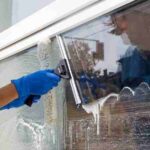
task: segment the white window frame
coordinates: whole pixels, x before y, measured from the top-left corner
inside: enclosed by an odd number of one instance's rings
[[[103,15],[123,6],[132,2],[137,1],[135,0],[81,0],[56,0],[56,2],[54,2],[31,16],[27,18],[5,31],[0,34],[0,60],[4,59],[34,46],[42,39],[46,37],[50,38],[65,32],[78,26],[96,18],[97,17]],[[51,14],[50,17],[46,17],[49,16],[46,14]],[[66,5],[63,4],[66,3]]]
[[[30,35],[42,30],[43,29],[58,22],[68,16],[88,6],[100,0],[59,0],[55,0],[55,1],[45,7],[37,12],[28,17],[11,27],[7,30],[0,34],[0,49],[2,49],[24,38],[30,36]]]

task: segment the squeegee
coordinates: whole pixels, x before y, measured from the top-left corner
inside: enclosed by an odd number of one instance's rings
[[[63,79],[70,80],[71,78],[67,63],[65,59],[64,59],[60,60],[60,61],[58,65],[54,70],[54,73],[59,76],[59,77]],[[32,100],[34,96],[35,95],[30,95],[26,101],[25,100],[25,104],[31,107],[32,105]]]

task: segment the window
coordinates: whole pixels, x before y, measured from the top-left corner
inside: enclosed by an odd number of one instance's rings
[[[62,35],[63,41],[65,45],[65,48],[79,94],[83,108],[87,113],[87,114],[80,108],[76,109],[73,98],[67,93],[67,114],[68,118],[67,123],[66,137],[67,143],[67,149],[81,149],[81,147],[89,149],[127,149],[149,149],[149,133],[150,135],[149,117],[150,107],[149,109],[150,93],[150,47],[149,43],[150,35],[150,14],[149,9],[150,5],[150,1],[138,4],[131,7],[127,7],[115,12],[98,18],[66,33]],[[88,114],[88,113],[93,114],[94,117]]]
[[[73,1],[68,0],[68,5],[62,7],[63,1],[54,1],[55,5],[49,5],[45,11],[39,12],[4,32],[0,36],[0,66],[2,74],[0,76],[1,86],[7,84],[12,78],[16,78],[30,72],[43,68],[55,68],[61,58],[58,44],[56,39],[52,38],[51,47],[50,51],[47,55],[43,65],[36,57],[37,42],[45,37],[55,37],[58,33],[58,39],[62,40],[61,46],[64,46],[68,56],[78,92],[83,105],[83,110],[81,107],[77,108],[73,94],[69,82],[62,80],[58,87],[48,94],[42,97],[42,101],[31,109],[27,107],[17,110],[12,110],[6,113],[0,111],[0,121],[3,122],[0,127],[0,149],[12,150],[18,147],[21,149],[39,149],[43,150],[56,149],[64,149],[68,150],[77,149],[99,149],[117,149],[121,150],[126,149],[149,149],[149,54],[149,9],[149,1],[145,1],[136,5],[140,1],[130,0],[106,0],[102,1],[94,0],[85,0],[79,1],[75,0],[74,5],[72,5]],[[142,71],[135,70],[130,72],[125,70],[131,68],[125,66],[130,66],[135,68],[134,65],[142,66]],[[130,5],[125,5],[134,1],[137,2]],[[127,60],[135,60],[135,63]],[[113,11],[110,15],[106,13]],[[127,76],[130,80],[125,80]],[[4,139],[8,139],[6,144]],[[132,74],[138,75],[138,78]],[[125,64],[129,62],[131,65]],[[128,88],[123,87],[128,86]]]
[[[63,135],[62,128],[63,130],[63,119],[64,113],[63,115],[64,99],[63,101],[61,95],[64,91],[60,89],[61,85],[54,91],[42,97],[39,103],[34,104],[31,108],[27,106],[24,106],[18,109],[13,109],[0,111],[0,123],[1,121],[0,128],[0,149],[11,150],[16,149],[16,145],[20,150],[33,149],[39,149],[48,150],[49,148],[56,149],[60,149],[60,147],[63,147],[62,139]],[[8,58],[0,61],[0,68],[1,72],[0,77],[0,85],[1,87],[9,83],[11,79],[16,79],[24,75],[39,70],[40,68],[44,69],[57,67],[56,66],[59,60],[59,48],[56,39],[52,39],[49,51],[38,51],[39,53],[37,55],[37,47],[31,48],[25,51]],[[54,96],[55,94],[60,100],[60,96],[62,101],[56,103]],[[60,111],[60,114],[56,113]],[[43,61],[43,56],[45,56]],[[49,55],[52,54],[52,56]]]
[[[67,51],[74,73],[77,85],[81,86],[77,88],[81,94],[82,100],[86,102],[89,99],[98,99],[107,95],[113,92],[118,93],[123,87],[127,86],[134,89],[142,82],[145,82],[149,84],[149,51],[150,47],[149,42],[149,25],[150,27],[149,18],[149,13],[148,11],[149,3],[146,3],[142,8],[139,6],[120,13],[116,13],[109,16],[106,16],[78,28],[64,35],[64,39],[66,46]],[[137,23],[139,26],[135,27]],[[143,13],[143,7],[145,8]],[[144,30],[140,30],[141,27]]]

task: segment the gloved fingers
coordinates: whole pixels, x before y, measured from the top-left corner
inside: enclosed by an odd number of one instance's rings
[[[49,82],[51,83],[46,83],[45,86],[50,88],[47,89],[51,90],[55,87],[58,86],[58,82],[52,81]]]
[[[41,97],[41,95],[35,95],[33,99],[34,100],[39,100]]]
[[[50,73],[54,73],[54,69],[46,69],[45,71],[49,72]]]
[[[41,70],[25,76],[16,80],[15,79],[13,83],[15,84],[19,97],[19,98],[23,99],[21,98],[25,96],[28,97],[30,95],[42,95],[46,93],[53,88],[58,85],[58,82],[62,79],[59,76],[54,73],[53,74],[54,70],[46,69],[48,70]]]
[[[53,88],[58,86],[58,82],[53,82],[51,86],[50,84],[50,89],[48,90],[52,90]]]
[[[47,74],[47,77],[51,80],[49,81],[59,82],[61,79],[59,76],[53,73],[47,72],[46,76]]]
[[[40,100],[41,96],[42,95],[35,95],[33,99],[33,103],[36,103]]]
[[[59,86],[58,85],[58,82],[51,81],[51,82],[46,84],[47,88],[44,90],[43,91],[41,94],[42,94],[42,95],[47,93],[55,87]]]
[[[7,105],[0,108],[0,110],[10,109],[10,107],[8,103]]]

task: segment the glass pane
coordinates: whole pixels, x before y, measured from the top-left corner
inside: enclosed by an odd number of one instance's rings
[[[66,134],[67,144],[68,149],[80,149],[80,147],[87,149],[107,149],[111,150],[116,149],[122,150],[129,149],[140,149],[145,150],[150,149],[149,141],[150,129],[149,123],[150,117],[149,115],[150,111],[149,103],[150,99],[150,41],[149,43],[150,35],[150,1],[127,7],[113,13],[101,17],[79,27],[64,34],[63,38],[67,54],[70,62],[82,103],[82,108],[76,109],[73,98],[67,93],[67,111],[68,118]],[[87,113],[87,114],[82,110],[84,109]],[[91,114],[95,117],[93,118],[90,114]]]
[[[60,149],[61,145],[63,145],[63,137],[62,139],[63,132],[63,104],[63,100],[57,103],[54,95],[58,96],[64,91],[57,88],[56,93],[52,92],[42,97],[39,103],[34,104],[31,108],[26,106],[16,109],[12,109],[8,110],[0,111],[0,149],[7,150],[12,150],[16,149],[23,150],[31,149],[36,150],[55,150]],[[9,83],[11,79],[15,79],[40,69],[52,68],[56,67],[56,61],[58,62],[57,58],[53,61],[51,61],[50,53],[53,54],[53,50],[58,52],[56,53],[58,56],[59,48],[55,39],[51,43],[51,44],[49,49],[44,49],[44,50],[39,48],[39,57],[37,57],[37,48],[32,48],[16,55],[8,58],[4,60],[0,61],[0,71],[1,69],[0,78],[0,87],[4,86]],[[62,113],[58,115],[58,109]],[[39,58],[41,56],[43,60]]]
[[[15,24],[21,20],[27,17],[42,8],[54,1],[56,0],[25,0],[1,0],[0,3],[0,32]]]

